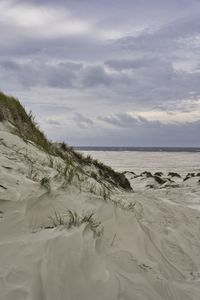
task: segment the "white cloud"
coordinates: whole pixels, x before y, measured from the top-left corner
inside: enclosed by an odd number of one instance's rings
[[[129,115],[133,116],[137,115],[138,116],[146,119],[149,121],[158,121],[164,124],[173,123],[183,123],[196,121],[200,120],[200,111],[193,111],[187,112],[181,111],[177,112],[172,110],[164,111],[160,111],[152,110],[150,111],[145,111],[139,112],[141,111],[128,112]]]
[[[63,10],[54,7],[38,5],[38,6],[31,4],[25,3],[17,3],[8,1],[4,1],[0,3],[0,22],[7,26],[11,26],[21,28],[21,30],[34,30],[30,32],[33,36],[37,34],[40,36],[49,37],[58,36],[56,37],[75,35],[86,33],[90,30],[90,24],[85,20],[74,18],[71,14],[66,8]]]

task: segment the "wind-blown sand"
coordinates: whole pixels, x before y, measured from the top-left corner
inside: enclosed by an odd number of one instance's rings
[[[180,171],[181,178],[167,176],[168,170],[167,166],[156,169],[146,166],[132,170],[137,174],[126,173],[134,189],[134,193],[127,193],[115,190],[111,194],[111,199],[106,201],[83,185],[81,191],[75,183],[64,187],[57,177],[58,171],[50,166],[47,155],[30,143],[26,144],[22,139],[10,133],[8,126],[0,123],[0,300],[22,300],[26,299],[43,300],[121,300],[174,300],[198,300],[200,296],[200,192],[199,176],[195,176],[184,181],[187,171],[182,163],[181,169],[170,167],[170,171]],[[96,235],[88,225],[84,224],[68,229],[64,226],[50,228],[50,217],[56,212],[65,213],[66,209],[76,210],[79,214],[94,210],[95,219],[101,222],[102,234]],[[138,176],[145,168],[149,171],[164,171],[163,177],[166,183],[159,184],[154,177]],[[39,179],[50,176],[50,190],[40,185]],[[194,172],[198,172],[194,163]]]

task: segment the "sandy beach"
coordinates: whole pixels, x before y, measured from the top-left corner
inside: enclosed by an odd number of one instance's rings
[[[18,300],[27,299],[42,300],[67,299],[72,300],[87,299],[112,300],[133,299],[138,300],[149,299],[156,300],[164,299],[199,300],[200,289],[200,188],[198,172],[199,168],[200,154],[152,154],[124,153],[90,153],[116,169],[122,171],[127,171],[126,176],[131,183],[134,192],[127,192],[114,188],[107,199],[103,199],[94,187],[99,183],[90,180],[82,182],[82,188],[78,187],[77,182],[64,186],[58,176],[58,158],[52,157],[54,164],[50,165],[48,156],[31,143],[26,143],[19,137],[11,133],[9,124],[1,123],[0,128],[0,289],[0,300]],[[89,212],[93,212],[96,226],[92,227],[88,223],[76,224],[70,227],[63,223],[51,225],[56,212],[61,216],[66,215],[67,210],[75,211],[79,215],[84,215]],[[40,180],[45,177],[50,178],[50,188],[41,185]],[[195,176],[190,176],[186,174],[194,170]],[[155,177],[155,171],[164,172]],[[167,175],[171,171],[180,175]],[[163,179],[162,184],[156,177]]]

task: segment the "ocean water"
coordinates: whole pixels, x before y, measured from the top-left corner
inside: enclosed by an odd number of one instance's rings
[[[109,147],[101,146],[103,147],[87,146],[83,146],[81,147],[75,147],[76,150],[85,151],[126,151],[130,151],[139,152],[137,151],[144,152],[200,152],[200,147]]]
[[[141,172],[146,170],[154,172],[159,171],[167,172],[171,171],[178,172],[185,174],[189,172],[200,172],[200,152],[196,151],[133,151],[118,151],[120,150],[114,151],[111,150],[107,151],[102,151],[98,149],[98,151],[90,150],[84,151],[80,151],[86,155],[91,155],[95,159],[97,159],[110,166],[117,171],[133,171],[137,173]]]

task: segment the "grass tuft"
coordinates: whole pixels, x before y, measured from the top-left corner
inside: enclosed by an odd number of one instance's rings
[[[84,224],[88,225],[95,235],[95,236],[99,237],[103,232],[103,228],[101,226],[100,228],[101,222],[95,220],[94,216],[94,212],[89,212],[87,213],[83,216],[78,215],[76,211],[70,210],[68,209],[66,213],[62,215],[61,215],[56,212],[55,211],[54,216],[49,218],[51,222],[51,227],[55,228],[61,226],[63,226],[67,228],[68,229],[70,229],[74,227],[79,227],[83,224]]]

